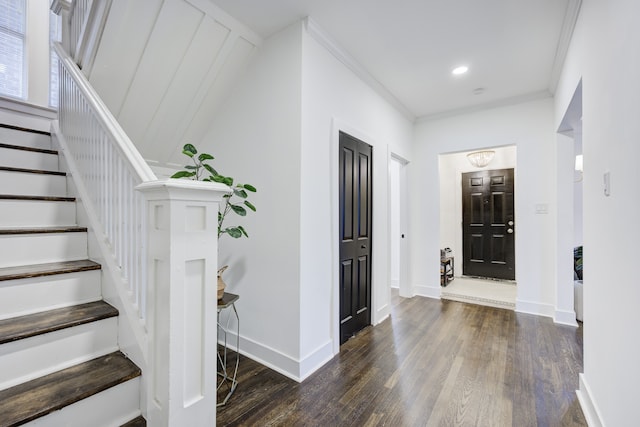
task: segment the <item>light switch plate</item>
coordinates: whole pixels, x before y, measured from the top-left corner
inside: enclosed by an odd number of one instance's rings
[[[538,214],[548,214],[548,204],[536,204],[535,207],[535,213]]]

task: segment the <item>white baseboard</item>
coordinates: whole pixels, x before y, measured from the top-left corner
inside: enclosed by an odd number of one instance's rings
[[[441,291],[440,285],[437,287],[421,285],[414,286],[415,295],[436,299],[440,299]]]
[[[240,346],[239,353],[293,380],[297,382],[301,382],[306,378],[333,358],[333,342],[329,341],[324,344],[301,360],[296,359],[279,351],[240,335]],[[227,331],[227,344],[230,349],[237,351],[236,347],[237,335],[231,331]]]
[[[373,325],[377,325],[384,321],[385,320],[390,316],[391,310],[390,304],[385,304],[384,306],[379,309],[375,312],[375,318],[371,319]]]
[[[330,340],[318,348],[302,359],[299,364],[299,373],[300,381],[302,381],[312,374],[328,362],[334,357],[333,350],[333,342]]]
[[[592,398],[592,395],[584,374],[582,372],[579,376],[579,388],[576,392],[580,405],[586,420],[589,427],[601,427],[604,425],[600,416],[597,406]]]
[[[566,325],[574,327],[578,327],[578,324],[576,320],[576,315],[575,311],[571,310],[555,310],[554,323],[559,324]]]
[[[516,299],[516,307],[515,311],[517,312],[547,317],[554,318],[555,309],[552,305],[535,302],[527,301]]]

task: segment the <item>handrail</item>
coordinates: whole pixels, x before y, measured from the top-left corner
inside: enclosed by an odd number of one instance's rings
[[[103,234],[98,240],[106,243],[105,248],[113,255],[112,270],[116,270],[129,295],[129,300],[141,322],[146,323],[147,282],[146,241],[147,237],[146,222],[146,203],[143,196],[134,188],[142,183],[158,180],[134,145],[69,55],[58,42],[53,44],[59,59],[60,92],[59,107],[59,127],[66,147],[79,176],[74,177],[86,191],[83,202],[90,217],[96,217],[93,227],[98,235]]]
[[[62,66],[73,79],[84,96],[89,105],[96,113],[96,117],[107,130],[114,135],[114,141],[117,145],[122,155],[131,160],[131,165],[135,170],[141,181],[152,181],[158,179],[146,162],[142,157],[131,140],[107,107],[65,50],[60,43],[54,41],[53,46]]]

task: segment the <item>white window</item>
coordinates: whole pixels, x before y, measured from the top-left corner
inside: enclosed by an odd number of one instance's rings
[[[49,86],[50,90],[49,99],[49,105],[54,108],[58,108],[58,90],[59,86],[58,69],[58,57],[51,46],[50,53],[50,82]],[[56,41],[61,41],[61,17],[50,11],[49,39],[51,44]]]
[[[24,99],[26,97],[25,38],[25,0],[0,0],[0,95],[2,95]]]

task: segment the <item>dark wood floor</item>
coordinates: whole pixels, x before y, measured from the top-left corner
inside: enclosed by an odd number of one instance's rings
[[[582,370],[582,329],[554,325],[551,319],[516,313],[512,311],[448,301],[441,301],[418,297],[403,300],[394,293],[391,318],[376,327],[369,327],[341,347],[341,353],[303,382],[299,384],[247,358],[241,358],[238,388],[225,407],[218,408],[217,426],[531,426],[587,426],[574,392],[578,387],[578,375]]]

